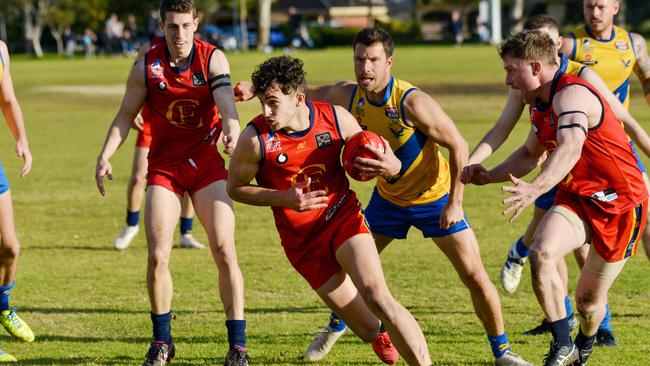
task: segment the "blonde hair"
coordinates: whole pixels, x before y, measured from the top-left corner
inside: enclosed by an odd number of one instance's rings
[[[557,52],[555,43],[549,35],[543,32],[537,31],[523,31],[521,32],[513,33],[509,38],[500,45],[499,49],[499,53],[502,58],[507,55],[516,58],[520,58],[529,61],[539,61],[548,65],[556,65]]]

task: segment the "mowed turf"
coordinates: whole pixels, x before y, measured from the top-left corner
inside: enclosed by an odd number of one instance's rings
[[[119,94],[133,61],[129,59],[63,60],[35,61],[17,57],[12,65],[13,79],[26,119],[34,161],[33,172],[23,179],[18,177],[20,162],[13,153],[13,139],[5,127],[0,135],[0,156],[12,185],[17,227],[22,246],[12,303],[37,334],[34,344],[21,344],[2,332],[0,346],[29,365],[136,365],[141,363],[151,337],[149,307],[145,283],[146,247],[143,228],[128,250],[119,253],[111,248],[112,241],[124,223],[126,191],[136,133],[132,133],[112,160],[114,180],[107,183],[108,196],[100,197],[94,182],[95,159],[122,98]],[[288,263],[281,248],[269,208],[236,204],[238,257],[245,279],[245,305],[250,356],[256,365],[301,365],[301,356],[318,327],[326,323],[329,311]],[[469,295],[446,258],[431,241],[413,229],[407,240],[394,242],[382,255],[385,274],[395,297],[419,319],[435,365],[489,365],[493,360],[485,334],[473,310]],[[472,148],[499,116],[506,91],[500,60],[494,48],[470,46],[460,48],[424,46],[397,47],[393,73],[429,92],[457,124]],[[480,242],[483,262],[501,295],[503,311],[513,350],[536,364],[541,364],[551,336],[528,337],[521,333],[543,319],[530,285],[530,272],[527,264],[519,290],[513,295],[506,294],[499,285],[499,271],[511,243],[526,229],[531,209],[511,225],[501,214],[503,194],[500,185],[465,188],[464,207]],[[223,312],[216,287],[217,271],[209,252],[173,249],[170,265],[174,280],[172,331],[177,345],[176,365],[213,365],[222,363],[227,347]],[[595,350],[590,365],[646,365],[650,363],[650,263],[641,247],[610,291],[614,328],[621,346]],[[309,82],[326,83],[353,78],[352,54],[349,48],[294,53],[305,61]],[[369,346],[347,333],[321,365],[375,365],[380,363]],[[228,55],[234,80],[249,78],[254,66],[269,56],[256,53]],[[487,165],[493,166],[522,143],[529,128],[526,115],[509,139]],[[635,79],[631,111],[647,129],[650,113]],[[259,104],[255,101],[237,105],[243,125],[260,111]],[[374,184],[352,182],[365,205]],[[577,272],[574,259],[568,258],[571,288],[575,286]],[[206,241],[199,223],[195,221],[195,236]]]

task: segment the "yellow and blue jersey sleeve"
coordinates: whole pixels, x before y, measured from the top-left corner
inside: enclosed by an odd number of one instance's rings
[[[438,145],[428,136],[407,120],[404,111],[404,103],[407,96],[417,88],[407,82],[391,77],[383,99],[381,103],[375,103],[367,99],[365,92],[357,87],[354,92],[348,107],[363,129],[369,130],[382,136],[388,141],[396,156],[400,159],[402,166],[399,178],[393,181],[388,181],[382,178],[378,178],[377,189],[381,197],[401,207],[430,203],[444,196],[450,190],[450,177],[449,164],[440,153]]]

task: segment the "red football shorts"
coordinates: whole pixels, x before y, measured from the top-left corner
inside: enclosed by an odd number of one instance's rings
[[[182,196],[187,191],[190,195],[216,181],[227,179],[228,175],[223,158],[216,152],[213,154],[197,159],[190,159],[162,167],[155,167],[149,166],[147,177],[147,184],[161,186]]]
[[[138,130],[138,134],[136,142],[136,146],[142,148],[149,148],[151,144],[151,138],[152,140],[151,134],[150,123],[146,121],[143,125],[143,130]]]
[[[591,226],[591,244],[599,255],[606,261],[611,263],[620,261],[635,254],[639,240],[646,224],[647,198],[641,203],[627,211],[619,214],[605,212],[592,202],[590,198],[572,194],[559,190],[553,205],[560,205],[567,208],[576,213],[582,220]]]
[[[313,289],[318,289],[323,285],[335,274],[341,271],[341,267],[336,259],[335,254],[339,247],[348,239],[358,234],[371,234],[365,222],[365,216],[361,211],[361,207],[354,194],[350,192],[351,196],[346,199],[337,210],[336,214],[328,221],[323,224],[321,230],[312,233],[308,236],[303,233],[288,230],[284,231],[278,228],[285,253],[291,264]]]

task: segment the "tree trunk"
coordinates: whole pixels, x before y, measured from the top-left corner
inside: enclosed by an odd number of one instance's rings
[[[63,40],[61,34],[58,30],[51,26],[50,31],[50,32],[53,38],[55,39],[57,47],[57,53],[59,56],[63,56],[65,51],[64,49],[65,45],[63,44]]]
[[[241,45],[241,49],[247,51],[249,48],[248,36],[247,21],[247,13],[246,0],[240,0],[239,6],[240,8],[240,19],[239,19],[242,36]]]
[[[270,19],[271,15],[271,0],[258,0],[259,11],[258,40],[257,49],[262,51],[268,48],[270,41],[270,31],[271,23]]]
[[[513,0],[510,7],[510,15],[509,24],[510,31],[521,31],[523,28],[524,1],[525,0]]]
[[[0,12],[0,40],[4,40],[5,42],[9,41],[7,39],[6,16],[4,12]]]
[[[27,1],[23,2],[23,25],[26,51],[33,54],[39,58],[43,56],[43,51],[40,43],[42,34],[43,15],[41,11],[42,5],[42,1],[38,0],[36,9],[31,1]]]

